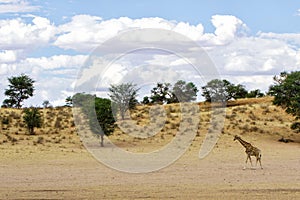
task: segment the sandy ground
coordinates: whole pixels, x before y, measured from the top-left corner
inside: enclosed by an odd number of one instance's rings
[[[116,171],[105,166],[92,157],[85,149],[79,146],[75,148],[62,147],[57,145],[41,145],[29,146],[2,144],[0,148],[0,199],[7,199],[300,199],[300,143],[281,143],[270,136],[261,136],[245,137],[261,149],[263,154],[262,161],[264,169],[243,169],[246,156],[244,149],[237,141],[233,142],[233,136],[224,134],[212,152],[205,159],[199,160],[198,154],[203,138],[197,137],[188,151],[178,160],[171,165],[159,171],[142,174],[132,174]]]

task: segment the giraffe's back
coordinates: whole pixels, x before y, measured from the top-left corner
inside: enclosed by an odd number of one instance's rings
[[[259,157],[261,156],[261,150],[255,147],[251,146],[251,148],[246,149],[246,153],[250,155],[250,156],[254,156]]]

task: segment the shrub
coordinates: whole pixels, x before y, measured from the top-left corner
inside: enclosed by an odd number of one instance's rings
[[[39,137],[38,138],[36,143],[38,144],[42,144],[44,142],[44,138],[41,136]]]
[[[9,123],[9,118],[6,117],[2,119],[2,124],[4,125],[8,125]]]
[[[34,128],[40,128],[42,124],[42,118],[40,113],[38,109],[39,108],[37,108],[33,107],[24,109],[25,114],[23,118],[26,125],[30,134],[33,135],[34,133]]]

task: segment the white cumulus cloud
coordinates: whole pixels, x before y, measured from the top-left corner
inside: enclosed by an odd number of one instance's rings
[[[103,20],[99,17],[87,15],[78,15],[73,17],[70,22],[59,26],[61,33],[58,37],[54,44],[61,48],[68,49],[73,49],[79,51],[89,51],[109,39],[115,36],[119,33],[123,31],[127,31],[131,29],[141,29],[148,28],[170,30],[180,33],[194,40],[198,40],[202,37],[203,33],[203,27],[201,23],[195,26],[187,23],[181,22],[169,21],[158,17],[152,18],[131,19],[126,17],[122,17],[117,19]],[[151,39],[155,39],[155,35],[153,35]]]
[[[22,13],[31,12],[39,10],[39,8],[40,7],[31,5],[28,1],[24,0],[0,0],[0,13]]]
[[[0,89],[4,90],[7,84],[7,77],[24,73],[36,80],[37,87],[35,99],[30,102],[40,102],[46,98],[52,102],[63,103],[66,96],[71,94],[74,87],[78,71],[83,65],[91,51],[97,46],[119,34],[134,29],[155,28],[177,32],[196,42],[207,51],[222,76],[228,80],[246,85],[248,89],[258,89],[267,90],[272,81],[272,77],[282,71],[299,70],[300,66],[300,33],[268,33],[260,32],[255,35],[247,34],[248,27],[245,22],[233,15],[214,15],[210,20],[215,29],[212,33],[205,32],[205,28],[201,23],[194,25],[184,22],[172,21],[157,17],[134,19],[126,17],[104,20],[100,16],[82,15],[75,15],[67,22],[56,25],[47,18],[32,15],[25,18],[19,17],[8,19],[0,19]],[[128,55],[122,60],[111,65],[109,69],[104,72],[100,66],[109,66],[109,58],[101,63],[92,63],[90,67],[82,71],[83,77],[82,82],[97,81],[99,74],[104,74],[101,87],[107,87],[111,83],[116,83],[121,80],[136,80],[141,82],[155,80],[164,80],[173,81],[179,77],[191,80],[196,76],[192,69],[187,69],[187,64],[185,58],[162,52],[147,58],[148,52],[131,57]],[[59,48],[59,52],[52,55],[43,56],[42,53],[35,57],[27,53],[37,51],[41,49],[46,52],[48,47]],[[138,35],[131,35],[133,41],[139,41],[137,37],[144,41],[148,36],[147,42],[159,42],[160,37],[152,35]],[[20,5],[21,0],[0,0],[0,13],[2,5]],[[72,50],[73,55],[65,55],[63,50]],[[114,49],[117,41],[108,48]],[[4,95],[0,93],[0,99]]]
[[[17,50],[28,51],[33,50],[37,47],[40,47],[44,45],[48,45],[54,37],[56,32],[56,27],[46,18],[34,16],[31,23],[26,23],[23,18],[7,19],[0,20],[0,49],[5,50]]]

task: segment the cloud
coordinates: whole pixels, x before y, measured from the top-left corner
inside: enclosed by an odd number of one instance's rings
[[[212,33],[208,33],[204,34],[202,41],[205,46],[213,46],[218,45],[220,46],[228,44],[238,38],[241,37],[245,36],[248,30],[247,26],[243,21],[236,17],[231,15],[213,15],[211,21],[212,23],[215,28],[215,30],[213,34]]]
[[[58,27],[60,34],[54,43],[54,45],[64,49],[73,49],[79,51],[89,51],[98,46],[102,42],[107,39],[114,36],[117,32],[115,34],[111,33],[115,31],[115,27],[112,29],[113,24],[105,23],[108,25],[103,25],[100,17],[93,16],[87,15],[77,15],[72,18],[71,22],[62,25]]]
[[[2,50],[4,51],[0,51],[0,63],[8,63],[15,62],[17,59],[17,52],[12,50]]]
[[[268,33],[260,32],[256,35],[258,35],[258,37],[266,39],[275,40],[283,41],[292,45],[300,46],[300,34],[298,33],[281,33],[281,34],[269,32]]]
[[[300,66],[300,33],[268,33],[260,32],[255,35],[247,35],[248,27],[244,22],[235,16],[227,15],[213,15],[211,21],[215,29],[212,33],[205,32],[205,28],[201,23],[194,25],[184,22],[172,21],[156,17],[133,19],[127,17],[105,20],[98,16],[84,15],[75,15],[68,22],[56,25],[45,17],[33,16],[25,19],[21,17],[0,20],[0,89],[4,90],[7,84],[7,77],[24,73],[28,74],[36,80],[37,88],[35,98],[30,103],[34,105],[41,102],[47,98],[50,102],[63,103],[66,96],[72,94],[78,71],[84,64],[90,52],[99,45],[120,33],[124,33],[129,30],[147,28],[155,28],[174,31],[188,37],[206,50],[222,77],[234,82],[244,84],[250,89],[258,89],[267,90],[272,81],[272,77],[282,71],[299,70]],[[77,83],[99,83],[99,73],[102,77],[100,88],[105,90],[111,83],[116,83],[123,80],[134,80],[141,84],[156,81],[175,81],[179,78],[191,81],[199,81],[199,76],[189,67],[184,58],[190,59],[189,55],[179,49],[180,57],[164,52],[156,52],[152,54],[145,52],[139,52],[133,57],[127,56],[110,65],[109,57],[91,64],[88,68],[84,68],[81,72],[83,76]],[[34,52],[41,49],[45,51],[52,46],[59,49],[57,55],[48,56],[30,57],[28,52]],[[137,35],[131,35],[132,41],[144,40],[148,38],[147,42],[160,42],[161,37],[154,35]],[[1,4],[14,4],[21,1],[15,0],[0,0]],[[123,50],[115,40],[108,48],[112,50],[117,47]],[[72,49],[75,55],[65,55],[64,50]],[[181,47],[178,43],[174,46]],[[109,69],[104,71],[109,64]],[[173,38],[169,38],[171,42]]]
[[[54,44],[63,49],[72,49],[78,51],[90,51],[107,40],[115,36],[120,32],[132,29],[138,29],[149,28],[169,30],[179,33],[195,41],[197,41],[204,46],[225,45],[231,42],[237,37],[243,36],[247,32],[248,28],[244,22],[234,16],[228,15],[214,15],[211,20],[214,27],[216,28],[214,33],[204,33],[204,28],[202,24],[190,25],[189,23],[172,21],[166,20],[158,17],[135,19],[131,19],[127,17],[121,17],[117,19],[104,20],[100,17],[87,15],[77,15],[72,17],[71,21],[63,25],[59,26],[60,34]],[[155,39],[155,35],[152,35],[151,39]]]
[[[69,56],[71,55],[56,55],[54,56],[48,57],[32,58],[28,58],[21,62],[22,65],[26,65],[33,66],[37,67],[43,70],[49,70],[65,68],[74,68],[78,69],[78,67],[81,67],[87,58],[87,56],[83,55]]]
[[[223,76],[224,79],[226,79],[235,84],[241,84],[247,87],[245,88],[250,91],[251,90],[259,89],[263,92],[267,92],[269,88],[270,85],[274,83],[273,79],[274,75],[255,75],[251,74],[253,75],[243,75],[227,76]]]
[[[17,57],[16,60],[19,58],[25,57],[25,54],[34,50],[39,47],[48,46],[54,38],[56,33],[56,27],[46,18],[34,16],[31,23],[26,23],[23,18],[7,19],[0,20],[0,49],[5,52],[8,53],[13,54]]]
[[[24,0],[0,0],[0,13],[26,13],[35,11],[39,10],[39,6],[35,6],[31,5],[30,4],[28,1]]]
[[[183,22],[177,23],[173,21],[169,21],[158,17],[152,18],[131,19],[126,17],[122,17],[117,19],[103,20],[99,17],[92,16],[88,15],[77,15],[72,18],[70,22],[59,26],[60,34],[54,44],[61,48],[66,49],[73,49],[79,51],[89,51],[94,48],[123,31],[134,29],[153,28],[157,29],[172,30],[187,36],[194,40],[200,39],[203,33],[203,26],[199,23],[196,27]],[[155,34],[150,38],[155,40]]]
[[[17,62],[0,64],[0,87],[3,91],[7,86],[7,77],[16,76],[22,73],[28,74],[32,78],[37,82],[35,84],[36,88],[35,95],[32,99],[27,101],[26,105],[41,105],[43,100],[48,100],[55,105],[59,105],[56,103],[63,102],[66,96],[64,95],[73,93],[73,83],[76,79],[78,71],[85,61],[88,56],[82,55],[77,55],[73,56],[67,55],[57,55],[57,56],[34,58],[28,58],[21,60]],[[3,93],[0,93],[0,99],[4,99]]]
[[[28,58],[21,60],[17,62],[7,63],[0,63],[1,70],[2,74],[6,74],[8,75],[17,73],[16,70],[19,71],[26,73],[32,73],[37,71],[38,69],[39,73],[48,73],[50,74],[56,70],[65,70],[74,69],[75,72],[82,66],[85,61],[87,57],[88,56],[82,55],[77,55],[73,56],[67,55],[57,55],[49,57],[32,58]],[[10,57],[4,57],[7,59]],[[1,59],[1,55],[0,53],[0,57]],[[69,74],[65,74],[66,76]]]
[[[55,106],[60,106],[65,105],[65,100],[68,96],[72,96],[74,94],[72,89],[71,87],[73,80],[73,79],[61,77],[49,77],[42,82],[40,80],[36,82],[34,96],[24,102],[27,106],[34,105],[32,106],[42,105],[43,101],[48,100],[49,100],[52,105]]]
[[[299,61],[299,48],[295,48],[294,46],[287,43],[283,40],[264,38],[258,36],[256,37],[244,37],[236,39],[228,45],[224,46],[218,46],[214,47],[210,50],[208,52],[211,57],[216,64],[221,74],[226,75],[230,74],[235,75],[272,75],[278,74],[282,71],[287,70],[287,71],[299,69],[300,68]]]

